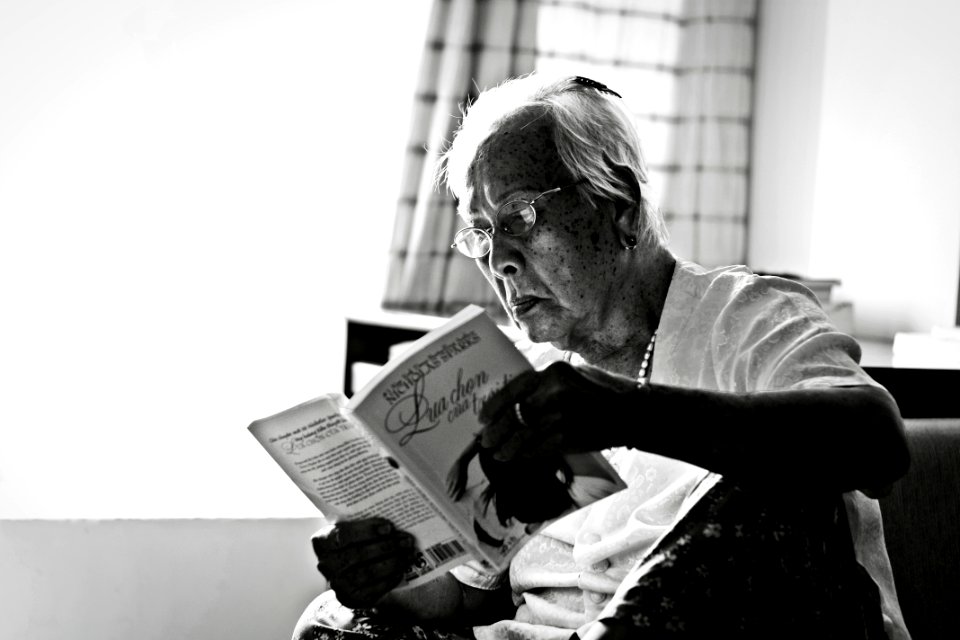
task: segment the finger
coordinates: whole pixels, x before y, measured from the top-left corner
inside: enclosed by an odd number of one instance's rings
[[[526,438],[523,434],[514,432],[510,434],[502,439],[496,447],[488,447],[493,449],[492,457],[499,462],[509,462],[515,458],[519,451],[523,450]]]
[[[527,404],[538,392],[540,381],[537,372],[532,372],[530,376],[526,375],[514,384],[510,384],[492,398],[493,404],[484,405],[487,409],[484,427],[480,434],[480,446],[486,449],[498,449],[509,439],[519,433],[535,430],[541,428]]]
[[[317,568],[327,579],[331,580],[341,575],[355,572],[359,568],[385,561],[389,561],[399,558],[404,562],[411,559],[416,545],[412,535],[399,531],[396,535],[346,547],[337,552],[319,555]]]
[[[539,371],[526,371],[519,374],[510,380],[500,389],[489,397],[484,404],[479,414],[480,421],[485,424],[493,422],[508,412],[512,412],[514,403],[523,399],[535,390],[539,384]]]
[[[548,409],[559,401],[563,402],[569,399],[569,393],[580,390],[577,383],[583,378],[579,368],[562,361],[553,363],[540,372],[538,388],[525,398],[523,408],[530,407],[534,415],[538,416],[540,411]]]
[[[408,556],[385,556],[354,566],[351,571],[329,580],[330,586],[336,594],[339,601],[346,606],[353,608],[373,606],[387,593],[400,584],[406,571],[414,559],[412,554]]]
[[[514,460],[527,460],[537,458],[551,458],[565,452],[563,446],[565,439],[562,433],[556,432],[547,432],[540,435],[537,439],[532,438],[527,440],[524,444],[514,455]]]
[[[364,588],[353,591],[347,591],[341,588],[330,587],[335,593],[338,601],[345,606],[352,609],[363,609],[375,607],[388,593],[400,585],[403,581],[402,574],[399,574],[395,580],[391,582],[385,582],[374,587]]]
[[[480,434],[480,447],[496,452],[502,449],[510,443],[507,451],[501,452],[510,457],[528,441],[541,439],[550,428],[528,406],[519,402],[510,405],[510,410],[502,414],[492,422],[484,427]]]
[[[569,393],[577,388],[576,384],[582,376],[578,369],[565,362],[556,362],[541,371],[524,373],[513,379],[498,393],[494,395],[481,413],[481,417],[487,417],[488,421],[481,433],[480,444],[486,449],[492,449],[494,458],[500,461],[545,455],[556,451],[560,445],[559,441],[548,433],[566,424],[556,410],[566,407],[570,403]],[[550,446],[542,446],[543,440],[551,437]]]
[[[530,429],[516,431],[499,446],[493,453],[493,458],[500,462],[508,462],[512,460],[520,460],[553,456],[560,452],[564,439],[563,434],[546,428]]]
[[[502,416],[509,417],[508,413],[513,413],[518,422],[525,422],[528,426],[541,427],[541,415],[554,407],[569,402],[569,394],[576,389],[574,383],[577,378],[581,377],[578,369],[563,361],[553,363],[543,370],[536,372],[535,384],[532,385],[524,381],[509,389],[514,392],[511,403],[500,407]],[[519,421],[517,406],[524,420]]]
[[[348,570],[342,571],[328,578],[332,586],[337,586],[355,592],[366,589],[376,589],[385,584],[390,588],[395,585],[395,581],[406,571],[415,557],[414,548],[389,550],[376,556],[371,556],[351,564]]]
[[[327,526],[315,533],[311,540],[314,552],[319,556],[339,552],[352,546],[361,545],[392,534],[396,529],[389,520],[382,518],[365,518],[351,521],[341,521]]]
[[[515,458],[543,437],[542,426],[540,421],[528,422],[524,414],[523,420],[517,415],[518,411],[512,410],[495,422],[485,428],[481,433],[481,446],[488,450],[496,461],[506,462]]]
[[[497,450],[506,442],[513,437],[514,437],[517,431],[524,428],[519,422],[512,409],[509,412],[501,413],[486,424],[483,428],[480,433],[479,441],[481,448]]]

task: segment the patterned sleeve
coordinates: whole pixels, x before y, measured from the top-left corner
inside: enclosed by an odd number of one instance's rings
[[[754,391],[796,389],[830,386],[877,385],[859,366],[860,347],[853,338],[836,330],[812,293],[797,283],[779,278],[755,277],[740,286],[717,318],[713,330],[711,345],[720,387],[738,391]]]

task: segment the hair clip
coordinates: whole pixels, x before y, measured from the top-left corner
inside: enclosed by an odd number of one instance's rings
[[[576,76],[572,78],[573,82],[596,90],[605,93],[615,96],[622,99],[622,96],[605,85],[592,79],[580,76]]]

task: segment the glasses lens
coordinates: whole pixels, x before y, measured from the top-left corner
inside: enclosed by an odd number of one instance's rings
[[[459,251],[464,255],[470,258],[481,258],[489,252],[490,244],[490,238],[488,234],[481,229],[473,228],[466,228],[459,231],[455,236],[454,243]]]
[[[514,201],[505,204],[498,212],[498,228],[509,235],[521,235],[529,231],[533,226],[536,219],[536,213],[532,205],[521,201]]]

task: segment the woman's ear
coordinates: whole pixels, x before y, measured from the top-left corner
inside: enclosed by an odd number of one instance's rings
[[[614,223],[624,248],[635,248],[639,234],[643,205],[641,188],[635,172],[623,165],[613,163],[612,167],[615,174],[620,180],[630,188],[631,200],[622,199],[615,202]]]

